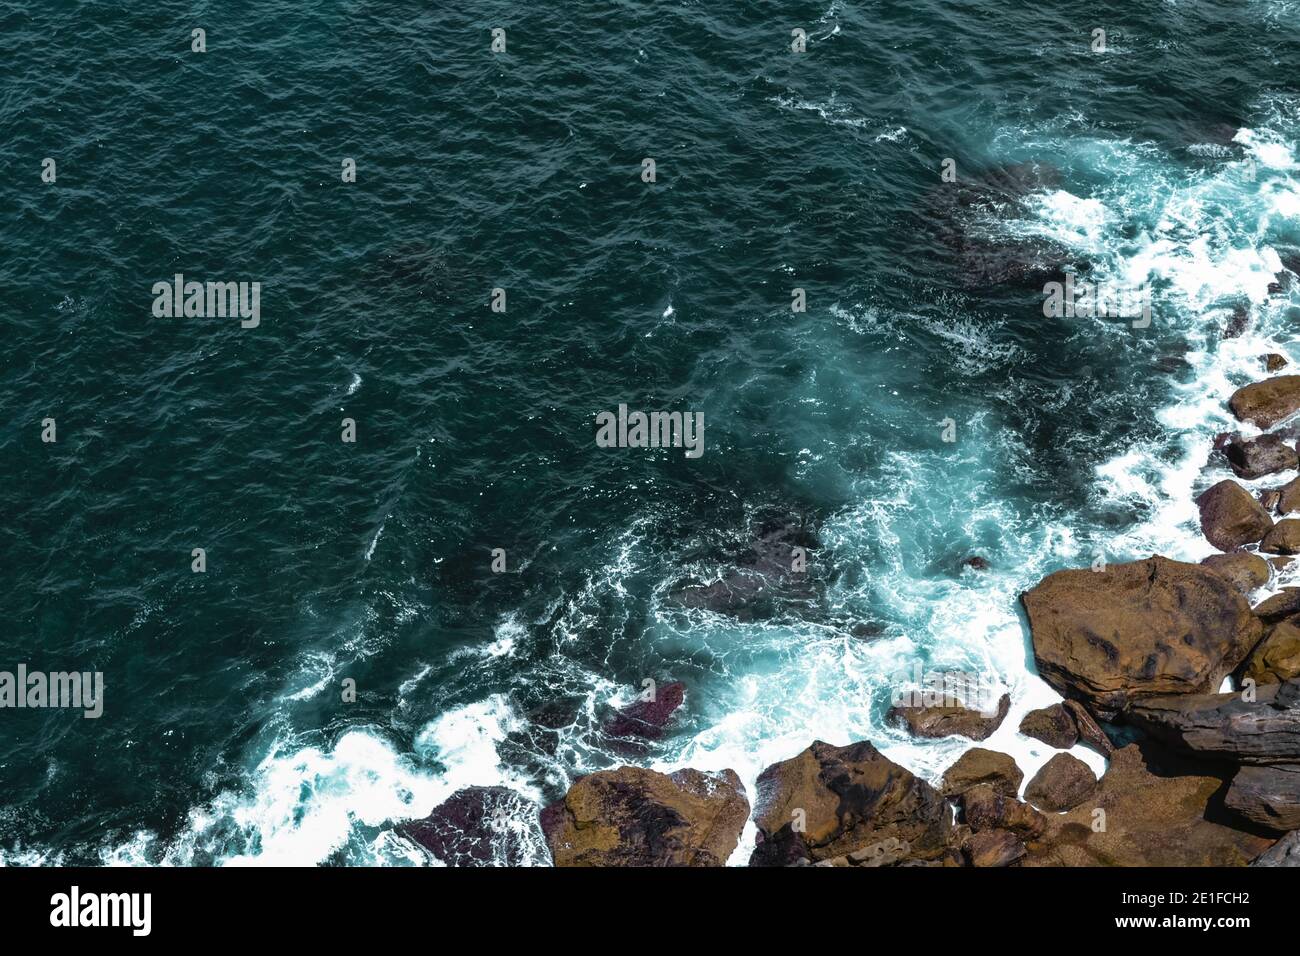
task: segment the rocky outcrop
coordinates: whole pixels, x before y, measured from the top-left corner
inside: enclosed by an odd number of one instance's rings
[[[456,792],[424,819],[403,824],[396,831],[419,844],[447,866],[520,866],[528,862],[528,841],[537,831],[528,832],[527,821],[535,820],[536,806],[515,791],[502,787],[470,787]]]
[[[1290,375],[1270,378],[1244,386],[1236,391],[1229,399],[1229,407],[1238,420],[1249,422],[1262,429],[1271,428],[1300,410],[1300,376]]]
[[[906,860],[934,860],[945,855],[952,827],[950,807],[935,788],[883,756],[866,740],[840,748],[818,741],[794,757],[766,768],[758,779],[753,819],[758,829],[758,841],[750,865],[786,865],[803,861],[815,862],[845,856],[890,839],[906,845]]]
[[[1236,482],[1226,479],[1210,487],[1196,499],[1199,510],[1202,531],[1208,541],[1221,551],[1232,551],[1244,545],[1259,541],[1272,527],[1272,518],[1257,500]]]
[[[1300,519],[1292,518],[1284,518],[1276,523],[1263,538],[1259,546],[1261,551],[1272,554],[1291,555],[1300,553]]]
[[[640,738],[650,740],[659,740],[672,715],[683,702],[685,697],[685,685],[680,681],[657,686],[653,699],[637,701],[623,708],[606,722],[604,730],[608,736],[623,738]]]
[[[1044,831],[1046,823],[1045,817],[1033,807],[1016,799],[1015,795],[1008,795],[987,784],[980,784],[965,792],[961,800],[965,822],[975,832],[994,829],[1009,831],[1027,840],[1038,836]]]
[[[962,706],[915,706],[907,705],[891,707],[886,716],[887,722],[895,726],[906,727],[914,737],[933,738],[956,735],[979,741],[988,738],[1000,725],[1010,708],[1010,697],[1005,693],[999,700],[996,712],[989,714]]]
[[[1251,480],[1282,471],[1296,469],[1300,462],[1295,448],[1287,444],[1280,435],[1268,433],[1252,439],[1239,438],[1228,443],[1224,449],[1225,454],[1232,471],[1240,478]]]
[[[1296,830],[1279,839],[1275,844],[1250,863],[1252,867],[1300,867],[1300,830]]]
[[[940,790],[946,796],[956,796],[980,784],[989,785],[994,791],[1014,797],[1018,792],[1024,775],[1013,758],[1006,754],[981,748],[972,748],[962,755],[944,774]]]
[[[1225,805],[1255,823],[1276,831],[1288,831],[1300,828],[1300,764],[1268,766],[1243,766],[1234,777],[1225,798]]]
[[[1082,701],[1098,717],[1108,721],[1134,701],[1162,695],[1203,692],[1217,687],[1258,641],[1263,630],[1242,595],[1220,576],[1202,566],[1176,562],[1157,556],[1146,560],[1108,566],[1105,571],[1069,570],[1052,573],[1021,597],[1029,619],[1035,659],[1041,676],[1062,695]]]
[[[1263,685],[1255,689],[1255,700],[1243,699],[1245,695],[1237,693],[1177,696],[1148,699],[1134,705],[1126,714],[1126,719],[1168,744],[1186,752],[1253,764],[1300,762],[1300,679],[1293,679],[1281,684]]]
[[[1042,810],[1053,812],[1065,811],[1077,806],[1092,793],[1096,786],[1097,779],[1089,767],[1079,759],[1067,753],[1057,753],[1031,779],[1025,790],[1026,800]]]
[[[588,774],[576,781],[562,800],[542,812],[542,828],[556,866],[723,866],[737,845],[751,809],[738,776],[729,769],[714,774],[686,768],[667,775],[634,766]]]
[[[1154,754],[1135,743],[1117,750],[1092,795],[1072,811],[1047,817],[1045,834],[1028,844],[1028,855],[1020,865],[1087,866],[1242,866],[1259,856],[1272,842],[1270,838],[1229,824],[1227,810],[1217,814],[1207,811],[1233,770],[1208,761],[1180,759],[1164,753],[1156,766]]]
[[[1058,749],[1070,749],[1078,740],[1078,728],[1070,712],[1062,704],[1058,703],[1028,712],[1022,720],[1019,729],[1020,733],[1042,741]]]
[[[1257,685],[1268,684],[1277,684],[1300,676],[1300,627],[1291,621],[1283,621],[1274,626],[1267,636],[1251,653],[1242,669],[1242,678],[1254,681]]]
[[[1218,574],[1230,583],[1244,595],[1248,595],[1268,582],[1270,576],[1268,562],[1257,554],[1244,551],[1236,551],[1228,553],[1212,555],[1202,560],[1201,564]]]

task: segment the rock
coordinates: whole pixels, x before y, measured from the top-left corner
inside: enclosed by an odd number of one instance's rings
[[[1238,420],[1249,422],[1262,429],[1271,428],[1300,410],[1300,376],[1286,375],[1266,379],[1240,388],[1229,398],[1229,406]]]
[[[707,774],[690,768],[664,774],[634,766],[592,773],[575,781],[563,800],[542,812],[542,827],[556,866],[724,866],[737,844],[750,810],[741,782],[733,770]]]
[[[890,837],[848,854],[846,858],[852,865],[873,867],[894,865],[907,859],[910,849],[908,844],[895,838]]]
[[[1231,315],[1225,325],[1223,337],[1227,339],[1240,337],[1249,328],[1250,320],[1250,314],[1248,305],[1241,303],[1235,306]]]
[[[1296,830],[1279,839],[1275,844],[1251,862],[1250,866],[1267,867],[1300,867],[1300,830]]]
[[[1243,666],[1242,678],[1254,680],[1257,685],[1278,684],[1296,677],[1300,677],[1300,627],[1291,621],[1282,621],[1273,627],[1266,638],[1253,650]]]
[[[1272,519],[1250,493],[1232,480],[1224,479],[1206,490],[1196,500],[1200,513],[1201,529],[1208,541],[1221,551],[1232,551],[1244,545],[1259,541],[1272,527]]]
[[[1045,818],[1039,811],[1011,796],[999,792],[990,784],[979,784],[961,795],[965,822],[976,832],[993,829],[1010,831],[1026,839],[1031,839],[1041,834],[1045,827]]]
[[[1281,499],[1281,489],[1272,489],[1260,492],[1256,497],[1262,507],[1271,514],[1275,512]]]
[[[1271,766],[1243,766],[1234,777],[1225,799],[1225,805],[1255,823],[1272,830],[1285,831],[1300,829],[1300,764]]]
[[[1287,358],[1278,353],[1270,353],[1263,356],[1267,372],[1273,373],[1285,367],[1289,364]]]
[[[768,767],[758,778],[754,817],[759,839],[749,865],[779,865],[801,858],[818,861],[851,853],[891,838],[907,846],[908,860],[939,859],[946,851],[952,825],[950,807],[936,789],[880,754],[869,742],[861,741],[840,748],[818,741],[794,757]]]
[[[1269,581],[1269,565],[1265,559],[1256,554],[1243,551],[1236,551],[1228,553],[1212,555],[1204,559],[1200,563],[1225,579],[1244,595],[1248,595]]]
[[[1276,507],[1277,513],[1282,515],[1293,512],[1300,511],[1300,476],[1284,485],[1279,489],[1279,497]]]
[[[434,809],[428,817],[398,826],[397,832],[424,847],[436,858],[448,866],[522,866],[529,861],[529,840],[536,835],[517,825],[522,821],[536,820],[536,806],[516,792],[504,787],[476,787],[461,789]]]
[[[1077,701],[1071,700],[1065,700],[1063,705],[1073,718],[1078,729],[1080,741],[1086,744],[1103,755],[1109,757],[1114,751],[1114,747],[1110,739],[1084,705]]]
[[[1300,588],[1292,587],[1284,587],[1276,594],[1269,597],[1254,608],[1254,612],[1258,618],[1266,624],[1274,624],[1284,619],[1300,613]]]
[[[968,567],[974,570],[980,571],[989,569],[990,565],[987,559],[977,555],[965,559],[960,563],[964,567]]]
[[[941,792],[946,796],[956,796],[977,785],[990,785],[994,791],[1015,797],[1018,793],[1024,775],[1013,758],[1005,754],[977,747],[967,751],[945,772],[941,785]]]
[[[604,730],[607,735],[614,737],[636,737],[652,740],[662,737],[663,729],[679,706],[683,703],[685,695],[685,685],[680,681],[657,686],[653,700],[638,700],[622,709],[605,723]]]
[[[1045,834],[1029,844],[1024,866],[1242,866],[1268,849],[1271,839],[1237,827],[1235,815],[1207,812],[1233,768],[1198,759],[1185,759],[1136,742],[1116,751],[1091,797],[1065,814],[1047,816]]]
[[[1295,448],[1285,443],[1281,436],[1269,433],[1253,439],[1240,439],[1230,442],[1223,450],[1233,472],[1240,478],[1250,480],[1281,471],[1296,469],[1300,462]]]
[[[1035,659],[1040,675],[1063,696],[1083,701],[1094,715],[1108,721],[1135,699],[1168,694],[1201,692],[1217,688],[1259,640],[1263,630],[1242,595],[1226,581],[1209,569],[1156,556],[1147,560],[1111,565],[1104,571],[1070,570],[1054,572],[1021,597],[1029,619]]]
[[[962,848],[971,866],[978,867],[1003,867],[1011,865],[1026,855],[1026,848],[1019,838],[1005,830],[989,830],[974,833],[963,842]]]
[[[1035,806],[1047,811],[1056,812],[1072,809],[1089,796],[1096,787],[1097,780],[1090,768],[1079,759],[1067,753],[1058,753],[1047,762],[1030,781],[1025,792],[1026,799]]]
[[[963,706],[892,706],[886,716],[887,722],[897,726],[905,726],[913,736],[931,738],[958,735],[974,740],[984,740],[998,728],[1008,712],[1010,704],[1009,695],[1003,694],[998,703],[997,711],[991,715]]]
[[[1292,518],[1285,518],[1278,521],[1264,537],[1259,546],[1261,551],[1272,554],[1292,555],[1300,553],[1300,519]]]
[[[1289,556],[1275,556],[1267,559],[1269,565],[1280,573],[1290,565],[1292,560]]]
[[[1149,699],[1134,705],[1126,715],[1128,720],[1170,745],[1183,751],[1253,764],[1300,761],[1300,679],[1292,679],[1280,684],[1262,685],[1254,689],[1255,701],[1245,700],[1240,693],[1188,695]]]
[[[1073,718],[1063,705],[1058,703],[1028,712],[1022,720],[1019,729],[1020,733],[1040,740],[1057,749],[1069,749],[1078,741],[1078,729]]]

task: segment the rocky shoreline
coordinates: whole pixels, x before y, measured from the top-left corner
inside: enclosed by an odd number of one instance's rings
[[[979,747],[967,750],[934,786],[883,756],[869,740],[836,746],[820,741],[763,771],[751,796],[732,770],[709,773],[685,767],[668,774],[628,765],[579,777],[561,800],[539,811],[540,827],[556,866],[719,866],[727,864],[751,819],[758,831],[750,866],[1300,866],[1300,589],[1288,588],[1252,607],[1249,599],[1300,547],[1300,497],[1300,476],[1256,495],[1232,479],[1221,480],[1197,498],[1203,534],[1220,552],[1195,565],[1158,556],[1132,562],[1055,572],[1021,595],[1038,673],[1064,699],[1024,715],[1018,731],[1059,751],[1027,781],[1012,756]],[[498,788],[468,788],[402,832],[445,861],[452,843],[457,863],[492,861],[493,807],[516,798]],[[987,739],[1005,719],[1010,701],[1005,696],[983,712],[963,705],[895,706],[886,719],[915,736]],[[1300,468],[1295,429],[1284,428],[1257,436],[1221,435],[1213,450],[1239,479],[1250,480]],[[1228,403],[1237,420],[1268,430],[1300,412],[1300,375],[1280,375],[1238,389]],[[685,698],[685,687],[672,683],[654,703],[636,703],[609,722],[609,734],[631,740],[655,740]],[[731,604],[760,590],[752,571],[714,587]],[[1109,761],[1101,778],[1068,750],[1080,744],[1095,750]],[[763,537],[762,560],[784,569],[783,536]],[[1287,364],[1275,354],[1265,358],[1270,373]]]

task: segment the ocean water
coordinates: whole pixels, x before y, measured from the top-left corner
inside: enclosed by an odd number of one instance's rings
[[[736,770],[751,791],[759,771],[819,740],[864,740],[932,781],[971,743],[914,740],[883,722],[892,694],[916,667],[977,672],[1012,694],[1012,712],[986,746],[1014,753],[1028,775],[1051,754],[1015,731],[1022,713],[1056,698],[1035,674],[1017,594],[1054,569],[1161,554],[1192,561],[1208,555],[1191,499],[1223,472],[1206,464],[1212,435],[1234,427],[1223,402],[1277,350],[1299,362],[1300,280],[1269,290],[1300,248],[1300,3],[1290,0],[1107,3],[917,2],[474,4],[261,3],[221,9],[162,0],[134,9],[87,3],[0,6],[0,297],[5,319],[0,430],[0,668],[103,671],[106,707],[98,721],[60,710],[0,711],[0,860],[6,863],[423,865],[432,861],[392,832],[466,785],[506,785],[536,806],[558,798],[576,775],[620,764]],[[797,515],[817,528],[815,600],[751,621],[675,606],[670,593],[687,574],[706,578],[771,515]],[[1044,317],[1041,284],[973,278],[952,237],[978,248],[1054,249],[1099,281],[1153,286],[1153,322]],[[596,448],[594,415],[619,405],[705,413],[705,452]],[[261,320],[154,317],[152,285],[177,273],[203,280],[261,282]],[[663,739],[633,755],[611,746],[600,726],[649,679],[685,681],[688,698]],[[549,861],[533,813],[522,810],[501,836],[535,864]],[[1020,186],[1012,202],[953,202],[1010,170]],[[1234,339],[1222,330],[1243,307],[1250,326]],[[506,313],[488,308],[492,288],[507,289]],[[190,572],[194,547],[207,549],[207,573]],[[791,53],[791,29],[807,31],[807,52]],[[492,27],[506,29],[507,51],[490,51]],[[807,290],[807,312],[791,312],[792,288]],[[357,442],[339,440],[343,417],[357,422]],[[207,52],[190,51],[192,28],[206,30]],[[44,418],[56,419],[58,442],[40,441]],[[491,573],[491,549],[506,550],[506,572]],[[960,567],[974,553],[991,562],[984,573]],[[640,180],[643,158],[656,160],[657,182]]]

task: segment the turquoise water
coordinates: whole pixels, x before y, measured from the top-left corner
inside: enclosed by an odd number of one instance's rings
[[[1013,694],[1013,712],[989,746],[1015,752],[1026,770],[1045,759],[1014,733],[1020,713],[1053,697],[1032,672],[1015,595],[1055,568],[1162,553],[1193,560],[1205,555],[1190,497],[1218,474],[1202,470],[1231,388],[1262,375],[1259,354],[1293,347],[1300,287],[1268,291],[1300,243],[1300,6],[1293,2],[1088,4],[816,3],[477,5],[467,12],[411,3],[262,4],[220,11],[164,1],[133,12],[84,3],[0,11],[4,361],[2,666],[103,671],[106,713],[95,722],[66,711],[0,711],[0,858],[11,863],[423,863],[391,830],[467,784],[507,784],[538,804],[556,798],[574,775],[623,762],[736,769],[744,781],[813,740],[870,739],[917,772],[936,777],[968,744],[912,741],[882,722],[891,694],[916,666],[977,671]],[[796,515],[818,528],[814,601],[747,621],[676,607],[669,594],[687,574],[707,579],[771,515]],[[1045,318],[1038,281],[992,281],[959,252],[1020,244],[1106,280],[1154,285],[1154,322]],[[619,405],[704,412],[705,455],[595,447],[594,415]],[[154,318],[151,287],[180,271],[191,278],[262,283],[260,326],[247,330],[232,318]],[[686,681],[688,701],[663,741],[632,757],[613,748],[599,727],[646,679]],[[546,861],[534,821],[522,813],[508,837]],[[1247,302],[1247,334],[1224,340],[1220,329]],[[789,52],[791,28],[807,30],[808,53]],[[1093,28],[1108,29],[1107,53],[1089,51]],[[488,308],[494,286],[509,293],[504,315]],[[495,25],[507,29],[507,52],[488,49]],[[58,442],[40,442],[43,418],[57,419]],[[207,53],[190,52],[192,28],[206,29]],[[491,573],[491,548],[506,549],[507,572]],[[207,573],[190,572],[194,547],[207,549]],[[357,421],[358,441],[340,442],[342,418]],[[790,311],[792,288],[807,290],[807,312]],[[988,557],[987,573],[960,568],[970,554]],[[40,181],[44,157],[57,160],[57,182]],[[955,158],[958,184],[941,181],[943,159]],[[641,182],[643,158],[656,159],[657,182]],[[343,158],[356,159],[357,182],[341,181]]]

